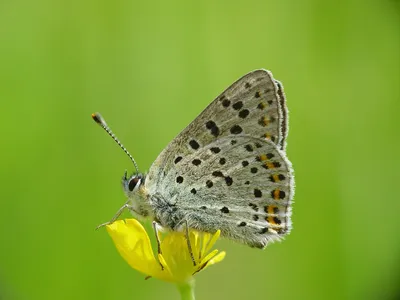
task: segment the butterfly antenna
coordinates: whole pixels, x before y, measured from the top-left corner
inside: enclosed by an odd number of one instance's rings
[[[103,128],[111,137],[123,150],[128,156],[133,163],[136,170],[137,175],[139,171],[139,170],[136,162],[132,156],[129,152],[119,140],[111,130],[103,118],[99,113],[94,113],[90,116],[92,116],[93,120]]]

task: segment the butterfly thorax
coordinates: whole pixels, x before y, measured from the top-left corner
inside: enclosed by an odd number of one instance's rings
[[[127,178],[126,173],[122,179],[122,184],[125,194],[128,199],[127,203],[129,204],[129,208],[131,212],[135,217],[142,218],[149,218],[154,219],[152,209],[150,205],[148,200],[148,196],[146,192],[144,182],[145,184],[146,174],[137,173]]]

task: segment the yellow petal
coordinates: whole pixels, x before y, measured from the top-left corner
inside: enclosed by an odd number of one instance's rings
[[[152,249],[148,235],[142,225],[136,219],[129,219],[125,220],[120,220],[106,226],[109,234],[113,240],[117,249],[121,255],[131,267],[145,274],[153,277],[157,277],[161,271],[161,267],[155,258]]]
[[[220,232],[222,231],[218,230],[212,237],[210,241],[208,243],[206,248],[205,253],[209,252],[210,250],[213,246],[220,236]]]
[[[196,231],[190,231],[189,235],[190,237],[190,242],[192,250],[193,256],[196,262],[199,262],[200,258],[200,240],[199,242],[200,234]],[[187,244],[186,238],[185,236],[186,246]],[[192,261],[192,257],[190,256],[189,257]],[[187,253],[190,254],[189,252]],[[189,251],[189,249],[187,250]]]
[[[202,245],[201,250],[199,255],[199,259],[202,260],[203,256],[206,255],[206,249],[210,240],[211,236],[211,234],[209,233],[204,233],[203,236]]]
[[[201,262],[201,264],[209,263],[207,262],[214,257],[218,252],[218,250],[216,249],[211,252],[205,257],[203,259]]]
[[[174,282],[174,278],[170,268],[169,267],[162,254],[158,254],[158,258],[160,263],[163,267],[163,272],[162,272],[155,277],[156,278],[166,281],[169,281]]]
[[[219,253],[209,260],[206,264],[202,269],[203,270],[204,270],[210,266],[217,263],[221,261],[225,258],[226,253],[227,252],[223,251]]]
[[[186,238],[183,232],[169,232],[165,238],[161,242],[161,247],[162,255],[165,259],[166,263],[170,269],[172,275],[175,279],[176,282],[185,282],[192,275],[193,271],[193,263],[188,250]]]
[[[227,252],[223,251],[219,253],[211,259],[210,260],[207,265],[208,266],[215,264],[222,261],[225,257]]]
[[[107,225],[107,229],[115,244],[118,251],[131,267],[147,275],[166,281],[173,282],[178,284],[190,281],[193,275],[210,265],[220,261],[225,257],[225,252],[218,253],[217,249],[206,255],[219,237],[221,231],[217,231],[214,235],[207,233],[201,233],[194,230],[189,231],[190,244],[196,265],[194,265],[192,257],[189,251],[185,232],[166,232],[164,239],[160,234],[161,245],[160,243],[161,253],[155,258],[148,235],[142,225],[134,219],[115,221],[113,224]]]

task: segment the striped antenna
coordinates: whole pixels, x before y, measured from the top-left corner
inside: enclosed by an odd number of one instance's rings
[[[103,128],[111,137],[123,150],[128,156],[133,163],[137,174],[139,173],[139,170],[137,165],[133,157],[115,135],[107,124],[103,118],[100,114],[101,113],[94,113],[90,116],[92,116],[93,120]]]

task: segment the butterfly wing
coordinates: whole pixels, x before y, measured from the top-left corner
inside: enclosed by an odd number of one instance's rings
[[[263,70],[256,70],[246,75],[234,83],[217,98],[185,129],[170,143],[154,162],[146,178],[145,186],[157,218],[162,225],[174,229],[186,222],[193,228],[210,232],[221,229],[222,235],[253,246],[264,247],[269,240],[278,239],[290,230],[290,205],[293,194],[293,178],[290,164],[283,150],[287,132],[287,114],[282,87],[272,76],[270,72]]]
[[[229,87],[207,107],[203,111],[195,120],[191,123],[174,139],[170,143],[158,157],[155,163],[166,170],[173,165],[173,159],[180,150],[183,156],[192,153],[199,148],[212,142],[219,138],[232,134],[247,134],[264,139],[268,139],[277,145],[280,149],[284,148],[287,132],[287,110],[283,90],[281,85],[277,80],[273,79],[272,75],[269,71],[260,69],[249,73],[238,80]]]

